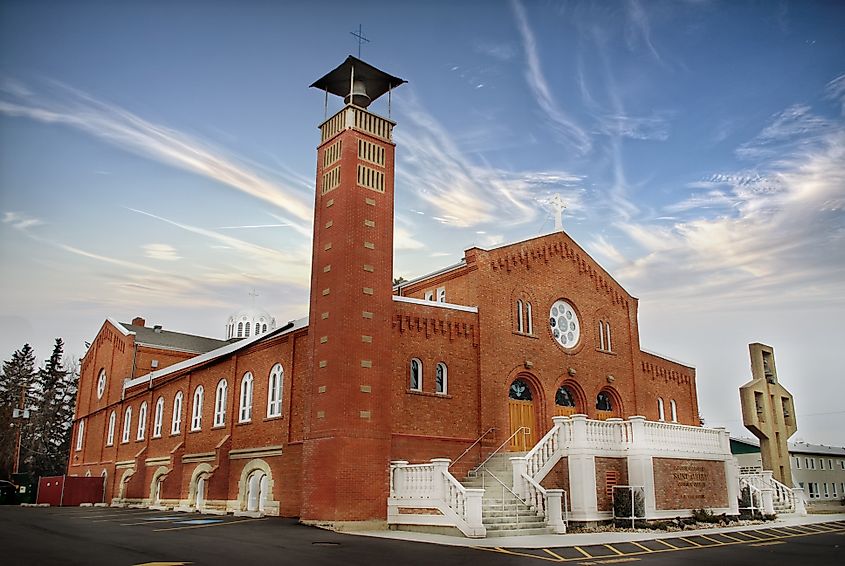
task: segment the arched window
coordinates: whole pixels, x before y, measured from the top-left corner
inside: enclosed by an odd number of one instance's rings
[[[410,362],[410,381],[409,385],[411,390],[416,391],[422,391],[422,363],[418,358],[413,358]]]
[[[237,332],[237,336],[238,338],[243,337],[243,322],[239,322],[237,328],[238,328]]]
[[[181,391],[176,393],[174,399],[174,403],[172,417],[172,421],[171,434],[179,434],[181,429],[181,412],[182,407],[183,395]]]
[[[609,322],[605,322],[605,335],[606,333],[605,341],[606,349],[608,352],[612,351],[611,332],[611,327]]]
[[[126,408],[126,411],[124,415],[124,419],[122,435],[121,442],[125,443],[129,442],[131,426],[131,417],[132,410],[131,406]]]
[[[517,332],[523,332],[524,330],[523,308],[523,304],[522,300],[517,300],[516,305]]]
[[[227,398],[227,382],[225,379],[221,379],[218,383],[215,396],[215,407],[214,422],[213,426],[222,426],[225,422],[225,418]]]
[[[441,287],[437,289],[437,302],[444,303],[446,302],[446,291],[445,287]]]
[[[144,438],[146,425],[147,411],[147,402],[145,401],[140,405],[139,412],[138,425],[136,437],[137,440],[143,440]]]
[[[436,393],[441,394],[447,394],[448,378],[448,369],[445,363],[441,362],[436,365]]]
[[[671,421],[673,422],[677,422],[678,418],[677,417],[677,408],[676,403],[674,399],[670,400]]]
[[[107,441],[106,445],[109,446],[113,445],[114,441],[114,437],[116,422],[116,412],[112,411],[110,415],[109,420],[107,435]]]
[[[156,402],[154,417],[154,424],[152,437],[155,438],[160,437],[162,433],[162,429],[164,406],[164,399],[160,396]]]
[[[239,422],[247,422],[251,421],[253,397],[253,376],[249,371],[242,377],[240,396],[239,418]]]
[[[526,320],[525,327],[526,331],[529,335],[533,334],[533,323],[532,306],[530,302],[525,302],[526,312]]]
[[[202,409],[204,394],[204,389],[202,385],[198,385],[195,390],[193,398],[192,412],[191,429],[192,431],[201,430]]]
[[[83,447],[84,437],[84,433],[85,421],[84,419],[80,419],[78,426],[77,434],[76,451],[81,451]]]
[[[532,393],[526,382],[522,379],[517,378],[513,381],[509,389],[509,398],[515,400],[532,401]]]
[[[599,348],[601,350],[605,350],[605,342],[604,323],[601,319],[598,322],[599,333],[599,337],[600,341]]]
[[[596,402],[596,409],[600,411],[608,411],[608,412],[613,410],[612,403],[610,396],[606,392],[601,392],[597,395]]]
[[[660,397],[658,397],[657,401],[658,411],[658,415],[659,421],[665,421],[665,415],[664,400]]]
[[[555,404],[560,407],[575,408],[576,406],[576,398],[569,386],[561,385],[558,389],[555,396]]]
[[[250,322],[246,322],[245,325],[245,337],[249,337],[250,335]]]
[[[276,364],[271,370],[269,377],[268,392],[268,397],[267,416],[270,417],[282,416],[282,403],[283,381],[284,372],[281,364]]]
[[[262,333],[266,333],[267,331],[267,325],[265,322],[262,326]]]

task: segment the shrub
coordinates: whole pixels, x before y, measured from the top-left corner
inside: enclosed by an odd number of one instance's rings
[[[614,516],[617,518],[626,518],[631,516],[632,507],[631,496],[631,491],[627,489],[613,489],[613,504]],[[644,498],[642,492],[638,491],[634,491],[633,511],[634,516],[640,518],[645,516],[644,509]]]

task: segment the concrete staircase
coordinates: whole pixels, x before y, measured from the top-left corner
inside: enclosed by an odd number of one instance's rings
[[[509,452],[495,455],[478,471],[460,482],[467,488],[485,488],[482,503],[482,521],[487,531],[487,537],[519,536],[543,534],[553,534],[552,530],[547,526],[544,518],[511,493],[513,476],[512,468],[509,458],[525,454]]]

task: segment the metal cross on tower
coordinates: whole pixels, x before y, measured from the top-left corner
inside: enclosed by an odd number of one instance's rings
[[[563,214],[565,209],[567,208],[565,203],[561,197],[556,194],[548,203],[550,207],[555,215],[554,218],[555,226],[554,231],[563,231]]]
[[[255,299],[258,295],[258,294],[254,288],[248,293],[250,297],[251,295],[253,307],[255,303]]]
[[[358,42],[358,58],[361,59],[361,51],[362,43],[365,42],[369,43],[371,41],[364,36],[363,35],[362,30],[362,26],[363,25],[359,24],[359,29],[356,31],[350,32],[350,34],[357,38]]]

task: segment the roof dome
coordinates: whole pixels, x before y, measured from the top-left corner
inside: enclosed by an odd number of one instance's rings
[[[266,333],[276,328],[276,320],[266,310],[253,306],[251,307],[243,308],[229,316],[226,325],[226,339],[241,338],[245,338]]]

